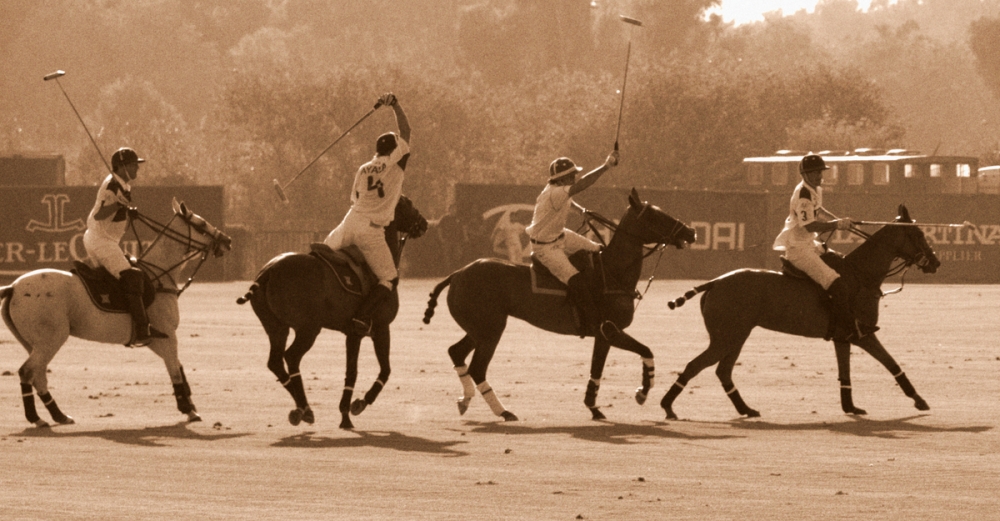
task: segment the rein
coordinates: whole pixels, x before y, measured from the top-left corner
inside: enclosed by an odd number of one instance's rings
[[[905,276],[911,266],[915,264],[919,264],[921,254],[917,254],[916,258],[910,259],[899,258],[899,263],[895,265],[890,265],[889,269],[882,276],[879,286],[887,279],[900,273],[901,278],[899,287],[895,289],[881,292],[881,297],[883,297],[901,292],[905,285]],[[872,234],[867,233],[856,226],[851,225],[849,232],[860,237],[867,242],[872,238]],[[823,241],[824,247],[832,236],[833,232],[829,232]]]
[[[193,281],[194,275],[198,272],[208,256],[208,252],[215,246],[215,240],[204,241],[194,237],[191,232],[196,226],[186,219],[175,213],[173,217],[165,225],[141,213],[136,212],[134,220],[130,220],[130,227],[136,239],[139,251],[137,266],[150,276],[157,292],[174,294],[179,297]],[[145,260],[149,252],[163,237],[184,245],[186,249],[184,256],[175,264],[166,268],[158,266]],[[182,288],[176,290],[177,284],[170,272],[200,255],[200,261]],[[135,220],[140,222],[156,233],[156,237],[150,242],[149,247],[143,250],[142,243],[135,225]],[[187,226],[187,235],[170,227],[176,218],[181,218]],[[169,286],[165,283],[164,278],[169,280]]]

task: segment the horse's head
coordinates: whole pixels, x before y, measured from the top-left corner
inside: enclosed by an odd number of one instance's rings
[[[172,206],[175,214],[187,227],[187,237],[193,237],[192,231],[200,236],[194,244],[194,249],[202,248],[205,252],[210,252],[216,257],[220,257],[226,252],[231,250],[232,241],[230,237],[200,216],[194,213],[182,202],[172,199]]]
[[[640,200],[637,191],[633,188],[629,197],[629,214],[633,214],[638,224],[628,232],[636,236],[645,244],[652,244],[673,245],[679,249],[683,249],[686,245],[696,242],[696,233],[694,229],[668,215],[656,206]]]
[[[888,226],[885,228],[892,228],[901,236],[896,249],[896,256],[902,259],[909,265],[913,264],[925,273],[935,273],[941,263],[927,241],[924,233],[919,226]],[[909,215],[907,208],[901,204],[898,209],[898,215],[894,221],[903,224],[911,224],[915,222]]]
[[[414,206],[411,200],[405,196],[401,195],[395,209],[394,221],[397,231],[407,234],[411,238],[419,238],[428,230],[428,222]]]

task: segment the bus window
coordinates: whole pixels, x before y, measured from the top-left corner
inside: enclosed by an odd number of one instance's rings
[[[859,163],[853,163],[848,165],[847,182],[850,185],[862,185],[864,182],[864,165]]]
[[[912,178],[917,177],[917,170],[915,165],[911,164],[904,164],[904,178]]]
[[[876,163],[872,165],[872,182],[876,185],[887,185],[890,181],[890,173],[889,164],[885,163]]]
[[[747,181],[749,185],[761,185],[763,181],[763,165],[760,163],[750,163],[748,166],[748,177]]]
[[[787,163],[773,163],[771,170],[771,181],[773,185],[785,185],[787,182]]]
[[[942,165],[938,164],[931,164],[930,167],[930,177],[941,177],[942,171]]]
[[[971,177],[971,166],[968,164],[956,164],[956,173],[957,177],[967,177],[965,178]]]

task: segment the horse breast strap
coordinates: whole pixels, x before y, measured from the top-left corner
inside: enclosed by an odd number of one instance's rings
[[[311,255],[321,260],[334,273],[335,277],[345,291],[357,295],[367,294],[373,283],[374,276],[364,259],[359,249],[353,245],[343,249],[335,250],[323,243],[310,243]]]

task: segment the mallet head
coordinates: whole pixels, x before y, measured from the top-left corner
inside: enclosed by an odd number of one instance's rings
[[[619,15],[622,22],[642,27],[642,22],[636,19],[622,15]]]
[[[277,179],[273,179],[273,186],[279,197],[283,203],[288,204],[289,201],[285,194],[283,189]]]
[[[62,76],[66,74],[64,70],[58,70],[44,76],[43,79],[44,81],[48,81]]]

